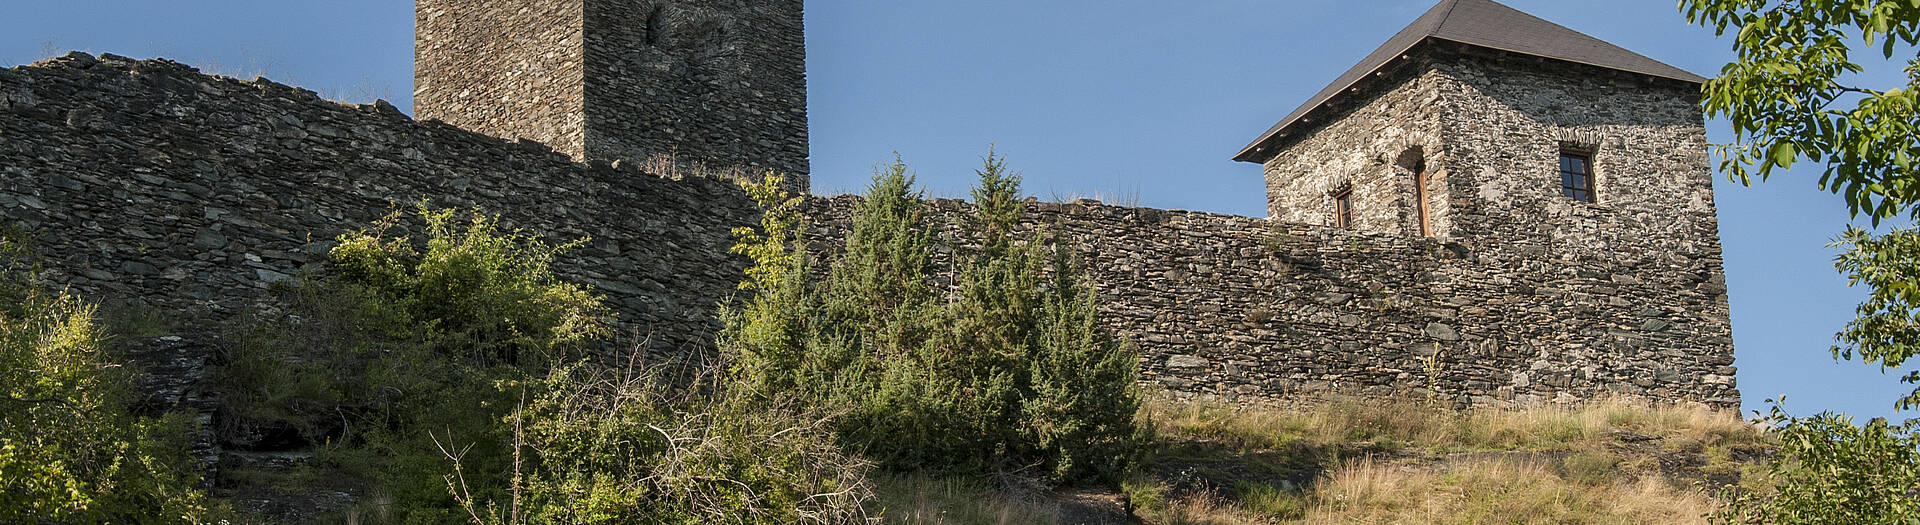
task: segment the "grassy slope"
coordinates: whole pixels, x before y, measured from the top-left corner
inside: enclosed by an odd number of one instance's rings
[[[1540,523],[1695,523],[1714,506],[1709,489],[1738,482],[1768,451],[1767,437],[1732,414],[1693,407],[1606,400],[1581,406],[1463,412],[1428,407],[1418,402],[1336,399],[1297,409],[1239,407],[1215,401],[1177,401],[1160,396],[1143,407],[1141,417],[1152,422],[1160,435],[1150,459],[1122,487],[1136,514],[1147,523]],[[907,476],[880,480],[892,523],[1060,523],[1054,503],[1046,497],[1021,496],[988,483]]]

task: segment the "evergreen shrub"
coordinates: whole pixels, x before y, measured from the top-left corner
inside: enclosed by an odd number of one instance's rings
[[[1003,158],[989,152],[973,193],[978,212],[964,219],[963,238],[937,240],[930,232],[929,207],[907,166],[898,160],[881,167],[857,209],[843,246],[831,256],[824,277],[817,276],[804,238],[799,199],[781,194],[777,177],[747,186],[766,211],[761,227],[736,229],[736,251],[753,259],[742,289],[753,293],[743,304],[725,309],[721,346],[739,383],[765,400],[831,408],[842,413],[834,426],[842,445],[897,470],[926,469],[970,474],[1028,473],[1062,483],[1113,482],[1129,468],[1139,449],[1137,353],[1099,327],[1097,296],[1071,251],[1043,230],[1023,231],[1019,176],[1008,172]],[[954,244],[956,256],[936,262],[936,245]]]

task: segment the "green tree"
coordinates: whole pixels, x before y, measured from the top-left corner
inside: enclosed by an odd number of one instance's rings
[[[783,177],[770,174],[761,181],[742,184],[763,212],[758,227],[737,227],[732,232],[738,241],[730,250],[753,261],[738,289],[752,294],[742,304],[724,303],[720,314],[724,327],[717,346],[732,353],[729,366],[741,388],[764,395],[794,392],[799,386],[812,382],[801,380],[802,370],[811,365],[805,350],[810,338],[808,330],[817,315],[817,301],[809,286],[811,265],[805,243],[798,237],[806,222],[799,212],[801,197],[787,195],[781,190]]]
[[[946,443],[929,436],[945,434],[948,399],[931,393],[950,390],[952,381],[942,371],[951,368],[933,343],[945,321],[929,282],[933,271],[931,236],[923,226],[928,210],[907,166],[897,160],[879,167],[864,199],[857,206],[845,244],[829,265],[824,281],[815,279],[801,234],[803,223],[797,212],[798,200],[782,193],[774,176],[746,188],[765,211],[758,229],[738,229],[735,250],[753,260],[741,289],[755,293],[741,305],[724,309],[720,345],[739,384],[774,405],[788,402],[831,407],[839,414],[834,424],[844,446],[871,454],[890,464],[917,464],[953,456],[934,453]]]
[[[942,465],[956,460],[950,439],[956,400],[940,394],[954,391],[951,355],[935,345],[946,315],[931,286],[933,239],[926,225],[928,208],[909,168],[898,159],[879,168],[865,196],[854,209],[852,227],[838,256],[831,262],[822,294],[820,312],[808,353],[822,358],[811,377],[819,395],[848,412],[839,424],[842,440],[886,465]]]
[[[132,374],[109,351],[91,305],[71,295],[45,293],[20,242],[0,236],[0,523],[190,523],[208,521],[210,511],[206,495],[197,489],[200,465],[187,454],[186,436],[191,421],[181,414],[142,418],[129,409]]]
[[[1055,246],[1052,267],[1052,284],[1043,298],[1042,318],[1031,365],[1031,392],[1025,402],[1028,425],[1054,479],[1115,482],[1131,468],[1146,438],[1146,427],[1136,425],[1140,394],[1136,383],[1140,357],[1137,349],[1119,342],[1099,324],[1097,294],[1069,250]]]
[[[1681,7],[1690,22],[1714,28],[1722,37],[1732,32],[1737,59],[1704,86],[1703,106],[1711,117],[1724,117],[1731,123],[1736,140],[1720,147],[1722,171],[1741,183],[1767,179],[1776,169],[1785,170],[1801,158],[1825,164],[1819,187],[1843,196],[1853,213],[1878,220],[1913,213],[1920,198],[1920,118],[1916,118],[1920,103],[1920,57],[1906,57],[1906,85],[1879,87],[1857,85],[1853,76],[1865,68],[1853,58],[1856,42],[1892,61],[1898,52],[1910,52],[1920,34],[1920,4],[1907,0],[1803,0],[1778,2],[1758,0],[1682,0]]]
[[[743,288],[757,292],[740,306],[726,311],[722,343],[737,378],[769,400],[830,407],[842,414],[835,426],[843,446],[869,455],[890,468],[982,473],[1037,468],[1049,478],[1062,482],[1110,480],[1131,463],[1137,395],[1134,383],[1137,357],[1100,328],[1094,293],[1067,256],[1041,232],[1021,232],[1020,179],[996,153],[988,153],[972,194],[979,211],[960,218],[962,229],[951,258],[935,259],[928,209],[904,163],[885,164],[854,211],[852,232],[831,262],[824,282],[812,282],[792,203],[772,180],[747,187],[767,211],[758,230],[739,230],[736,250],[754,259]]]
[[[1774,435],[1782,449],[1769,465],[1765,483],[1772,484],[1771,490],[1726,491],[1721,495],[1726,504],[1713,515],[1716,522],[1750,524],[1860,524],[1915,523],[1920,514],[1920,420],[1895,425],[1879,418],[1858,426],[1846,415],[1825,413],[1801,419],[1787,415],[1776,401],[1765,421],[1779,426]]]
[[[476,211],[464,214],[422,206],[411,216],[395,213],[366,229],[341,235],[331,253],[327,273],[277,288],[283,306],[233,329],[234,356],[215,374],[224,391],[226,420],[235,425],[291,426],[313,443],[331,443],[329,459],[349,477],[371,479],[395,501],[391,509],[401,521],[432,522],[461,516],[441,479],[448,466],[436,440],[463,450],[464,467],[475,476],[470,493],[484,500],[505,499],[508,487],[497,474],[511,470],[510,427],[499,422],[523,397],[519,385],[554,366],[584,359],[589,348],[611,335],[611,313],[588,288],[560,280],[550,263],[570,246],[550,246],[524,231],[501,229],[495,217]],[[409,217],[424,226],[425,238],[395,234]]]
[[[1071,251],[1053,240],[1043,228],[1024,235],[1016,233],[1025,208],[1020,199],[1021,176],[1008,171],[1005,159],[989,151],[972,192],[977,214],[966,219],[970,236],[980,245],[962,265],[952,333],[967,359],[959,369],[972,371],[962,384],[976,403],[968,408],[982,441],[974,453],[997,453],[1013,461],[998,468],[1024,467],[1023,461],[1037,462],[1054,481],[1116,481],[1136,457],[1134,415],[1138,408],[1137,353],[1119,343],[1099,323],[1097,296]]]
[[[825,413],[753,402],[748,391],[715,381],[675,388],[669,378],[643,367],[607,367],[575,362],[554,367],[545,376],[503,385],[529,392],[524,403],[499,421],[512,437],[515,461],[511,472],[477,480],[461,468],[447,478],[445,487],[471,518],[480,523],[624,524],[773,523],[866,524],[864,506],[872,494],[866,478],[869,463],[838,450]],[[508,498],[487,500],[474,496],[471,480],[507,486]],[[448,448],[457,468],[465,466],[462,453]]]
[[[1904,0],[1815,0],[1776,2],[1749,0],[1683,0],[1680,6],[1690,21],[1713,28],[1722,36],[1732,33],[1737,59],[1704,86],[1703,106],[1711,117],[1724,117],[1732,126],[1735,141],[1719,146],[1722,171],[1741,183],[1763,180],[1803,159],[1824,164],[1819,188],[1842,195],[1851,213],[1875,222],[1920,213],[1920,88],[1920,56],[1906,56],[1920,37],[1920,3]],[[1920,350],[1920,300],[1920,270],[1913,261],[1914,231],[1898,228],[1880,237],[1850,227],[1834,245],[1847,251],[1835,263],[1854,283],[1873,287],[1873,293],[1831,348],[1833,356],[1897,369]],[[1905,85],[1880,87],[1858,85],[1856,75],[1866,70],[1855,58],[1856,44],[1886,60],[1905,59]],[[1903,410],[1920,402],[1920,389],[1896,402]],[[1920,374],[1907,374],[1902,381],[1920,382]]]
[[[560,280],[550,268],[557,255],[585,241],[552,247],[523,231],[501,231],[495,217],[474,210],[463,224],[454,209],[433,210],[422,207],[418,212],[426,227],[425,251],[414,251],[411,238],[390,235],[398,216],[383,220],[372,229],[342,236],[332,251],[332,264],[344,284],[359,287],[389,301],[427,332],[437,351],[477,365],[508,364],[534,367],[578,357],[586,346],[610,334],[611,313],[588,288]]]
[[[1920,174],[1915,165],[1920,156],[1920,56],[1906,56],[1920,37],[1920,3],[1907,0],[1798,0],[1682,0],[1680,7],[1690,21],[1714,28],[1722,37],[1732,32],[1737,59],[1704,86],[1703,106],[1710,116],[1726,118],[1734,133],[1734,142],[1718,146],[1722,171],[1743,184],[1766,179],[1804,159],[1824,165],[1818,188],[1841,195],[1854,217],[1865,216],[1876,224],[1891,218],[1920,216]],[[1776,404],[1763,421],[1777,425],[1781,449],[1755,490],[1722,492],[1727,505],[1713,516],[1716,521],[1738,523],[1920,523],[1920,444],[1913,421],[1898,427],[1879,419],[1857,428],[1844,414],[1823,413],[1807,418],[1791,417]],[[1913,356],[1920,343],[1920,233],[1900,228],[1880,236],[1851,227],[1833,244],[1844,250],[1835,265],[1855,283],[1874,289],[1832,347],[1833,356],[1896,369]],[[1905,85],[1878,87],[1859,85],[1856,75],[1866,70],[1854,57],[1856,44],[1886,60],[1905,59]],[[1900,409],[1913,408],[1920,398],[1920,390],[1896,402]],[[1920,374],[1907,374],[1902,381],[1920,381]]]
[[[956,381],[967,442],[958,453],[966,457],[998,460],[1030,457],[1037,452],[1024,434],[1030,431],[1022,413],[1022,400],[1030,396],[1031,370],[1035,338],[1039,325],[1044,248],[1037,234],[1024,238],[1015,232],[1025,204],[1020,201],[1020,175],[1008,171],[1005,160],[990,150],[977,174],[978,179],[971,193],[978,212],[962,219],[966,241],[978,245],[960,250],[956,300],[951,305],[952,323],[942,344],[952,348],[957,370],[964,374]],[[980,468],[1003,468],[1012,466],[988,462]]]
[[[1836,336],[1840,343],[1832,349],[1837,358],[1852,360],[1856,354],[1867,364],[1879,364],[1883,370],[1899,368],[1920,349],[1920,230],[1896,229],[1884,235],[1876,236],[1859,229],[1848,229],[1835,244],[1843,249],[1835,264],[1856,285],[1864,284],[1871,289],[1868,299],[1856,308],[1856,317]],[[1897,409],[1906,410],[1920,407],[1920,387],[1896,402]],[[1910,384],[1920,383],[1920,369],[1906,372],[1900,381]]]
[[[426,239],[397,235],[401,214],[340,238],[327,274],[282,288],[283,315],[240,332],[241,348],[221,374],[239,418],[288,420],[328,446],[322,460],[342,474],[373,479],[393,503],[385,510],[400,523],[848,523],[863,522],[866,462],[837,450],[824,412],[744,402],[743,389],[710,382],[682,384],[690,378],[645,366],[643,350],[626,356],[608,355],[611,313],[589,288],[563,281],[550,266],[569,245],[551,246],[524,232],[503,230],[491,215],[420,209]],[[756,273],[769,288],[779,288],[766,273]],[[697,369],[691,379],[713,377]]]

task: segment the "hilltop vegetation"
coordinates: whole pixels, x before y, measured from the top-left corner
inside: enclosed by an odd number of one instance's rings
[[[740,229],[738,251],[752,260],[738,300],[725,310],[718,363],[651,363],[639,342],[619,336],[593,290],[556,279],[549,266],[569,250],[499,226],[486,213],[423,209],[339,238],[325,271],[275,286],[272,304],[225,321],[214,381],[223,396],[217,431],[227,441],[304,443],[310,450],[290,464],[227,461],[206,492],[180,445],[186,423],[116,409],[87,447],[36,448],[34,461],[5,455],[8,480],[57,478],[24,469],[36,465],[115,465],[107,470],[72,469],[73,484],[92,493],[7,485],[0,516],[50,516],[54,522],[233,519],[381,523],[863,523],[1071,523],[1124,521],[1128,512],[1150,523],[1227,523],[1415,521],[1690,522],[1714,510],[1713,489],[1749,486],[1774,445],[1730,413],[1602,400],[1589,406],[1460,412],[1414,400],[1328,400],[1303,408],[1254,407],[1140,391],[1136,352],[1098,327],[1096,295],[1068,251],[1045,231],[1015,233],[1022,213],[1017,178],[990,154],[973,197],[980,207],[951,257],[936,260],[908,167],[885,164],[860,207],[846,245],[827,249],[804,244],[797,204],[770,178],[749,188],[769,211],[758,228]],[[108,342],[65,334],[99,333],[80,301],[69,299],[22,302],[48,322],[7,324],[8,360],[53,360],[51,350],[85,348],[82,370],[114,370]],[[55,404],[10,405],[1,432],[11,455],[45,423]],[[81,399],[118,388],[96,380],[59,393],[9,392],[9,396]],[[310,502],[306,513],[259,508],[261,502]],[[141,460],[105,463],[82,450]],[[314,494],[347,494],[346,502],[314,502]],[[44,363],[10,368],[40,374]]]
[[[643,363],[644,354],[608,355],[611,315],[590,290],[556,279],[549,264],[570,246],[551,247],[521,232],[501,231],[489,216],[422,209],[425,241],[390,234],[402,217],[395,215],[365,231],[344,236],[332,251],[333,273],[282,287],[284,310],[254,315],[235,329],[232,355],[217,381],[227,393],[228,425],[297,430],[306,442],[325,444],[306,474],[320,478],[357,480],[346,487],[387,501],[346,511],[375,522],[580,523],[697,523],[731,516],[766,522],[843,521],[861,509],[832,494],[859,494],[863,462],[834,450],[816,412],[749,404],[722,385],[706,388],[689,382],[715,379],[675,377]]]

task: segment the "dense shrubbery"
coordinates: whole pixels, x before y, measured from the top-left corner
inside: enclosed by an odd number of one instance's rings
[[[1742,489],[1724,491],[1721,495],[1726,505],[1713,515],[1715,522],[1744,524],[1785,523],[1910,523],[1920,520],[1920,420],[1909,420],[1903,424],[1890,424],[1886,419],[1875,419],[1859,427],[1845,414],[1823,413],[1810,417],[1790,417],[1776,401],[1763,421],[1777,426],[1775,435],[1782,450],[1769,464],[1765,477]]]
[[[499,233],[487,217],[477,215],[462,228],[450,212],[422,212],[428,235],[424,251],[416,251],[413,239],[388,235],[401,217],[391,216],[367,231],[343,236],[332,252],[332,275],[283,287],[284,308],[267,317],[241,326],[232,339],[237,347],[217,382],[226,388],[227,422],[265,427],[227,429],[231,432],[271,432],[286,425],[298,430],[310,441],[333,440],[332,460],[356,474],[379,479],[381,488],[394,497],[401,518],[450,517],[455,510],[440,477],[448,468],[427,430],[472,449],[465,459],[468,468],[491,474],[510,469],[509,436],[499,423],[502,411],[511,411],[520,393],[495,386],[495,381],[520,379],[570,355],[579,356],[588,343],[607,332],[607,311],[585,289],[555,280],[547,266],[557,249],[516,233]],[[475,487],[479,498],[504,497],[504,488],[490,483]]]
[[[531,393],[523,410],[507,417],[515,427],[514,440],[528,462],[512,473],[508,508],[501,508],[498,501],[481,505],[468,496],[465,480],[455,479],[457,499],[483,523],[859,523],[865,518],[864,503],[871,497],[865,461],[838,451],[821,412],[755,405],[735,396],[725,386],[708,383],[691,388],[668,388],[657,375],[578,364],[558,368],[525,385]]]
[[[94,321],[94,307],[69,295],[44,293],[17,238],[0,236],[0,522],[110,523],[188,522],[205,520],[209,511],[207,499],[196,487],[199,467],[185,454],[188,419],[175,414],[156,418],[139,417],[128,410],[131,373],[107,352],[101,330]]]
[[[721,344],[741,385],[766,400],[830,407],[843,413],[835,425],[841,443],[896,469],[927,468],[959,472],[1029,471],[1062,482],[1112,481],[1125,471],[1135,454],[1136,355],[1098,327],[1093,290],[1067,249],[1055,245],[1043,231],[1024,236],[1015,232],[1022,212],[1018,177],[1007,173],[1003,161],[990,153],[973,194],[981,211],[970,220],[950,268],[935,265],[926,205],[905,165],[897,161],[882,168],[857,210],[844,247],[833,257],[823,282],[813,279],[811,258],[799,236],[798,201],[781,195],[773,178],[749,189],[768,211],[759,230],[742,229],[736,250],[754,259],[743,289],[756,293],[746,304],[726,311]]]
[[[640,352],[610,357],[611,314],[588,289],[558,280],[549,266],[562,250],[521,232],[502,232],[490,216],[421,209],[423,240],[395,234],[411,218],[399,214],[337,240],[326,272],[276,285],[275,304],[233,322],[213,382],[223,390],[222,439],[271,446],[318,445],[314,468],[327,480],[356,480],[380,501],[366,518],[395,523],[545,523],[864,522],[871,498],[867,456],[893,467],[969,473],[1018,472],[1065,482],[1112,481],[1128,468],[1136,450],[1135,355],[1097,327],[1094,293],[1068,252],[1040,233],[1019,234],[1018,180],[991,154],[975,195],[981,206],[950,269],[933,264],[934,240],[922,226],[927,211],[903,165],[888,166],[861,207],[849,242],[817,283],[800,239],[797,201],[779,197],[777,177],[752,190],[771,208],[761,230],[744,230],[740,250],[755,259],[745,286],[755,296],[726,314],[728,370],[657,371]],[[69,297],[38,294],[33,284],[7,281],[0,290],[0,379],[0,521],[169,521],[203,519],[208,506],[184,447],[184,418],[136,418],[126,408],[128,374],[104,354],[89,306]]]
[[[333,274],[284,287],[286,308],[236,330],[238,346],[222,374],[232,418],[261,427],[292,427],[314,441],[327,441],[329,467],[377,481],[378,490],[393,498],[389,517],[397,522],[578,523],[700,523],[723,515],[768,522],[845,521],[865,498],[862,464],[835,451],[818,415],[767,409],[748,410],[718,389],[673,390],[646,374],[613,371],[606,359],[587,359],[609,333],[610,314],[589,291],[556,278],[548,265],[563,247],[552,247],[519,232],[500,232],[491,219],[477,213],[462,227],[450,211],[422,211],[428,237],[419,251],[413,239],[389,234],[399,217],[342,238],[332,252]]]

